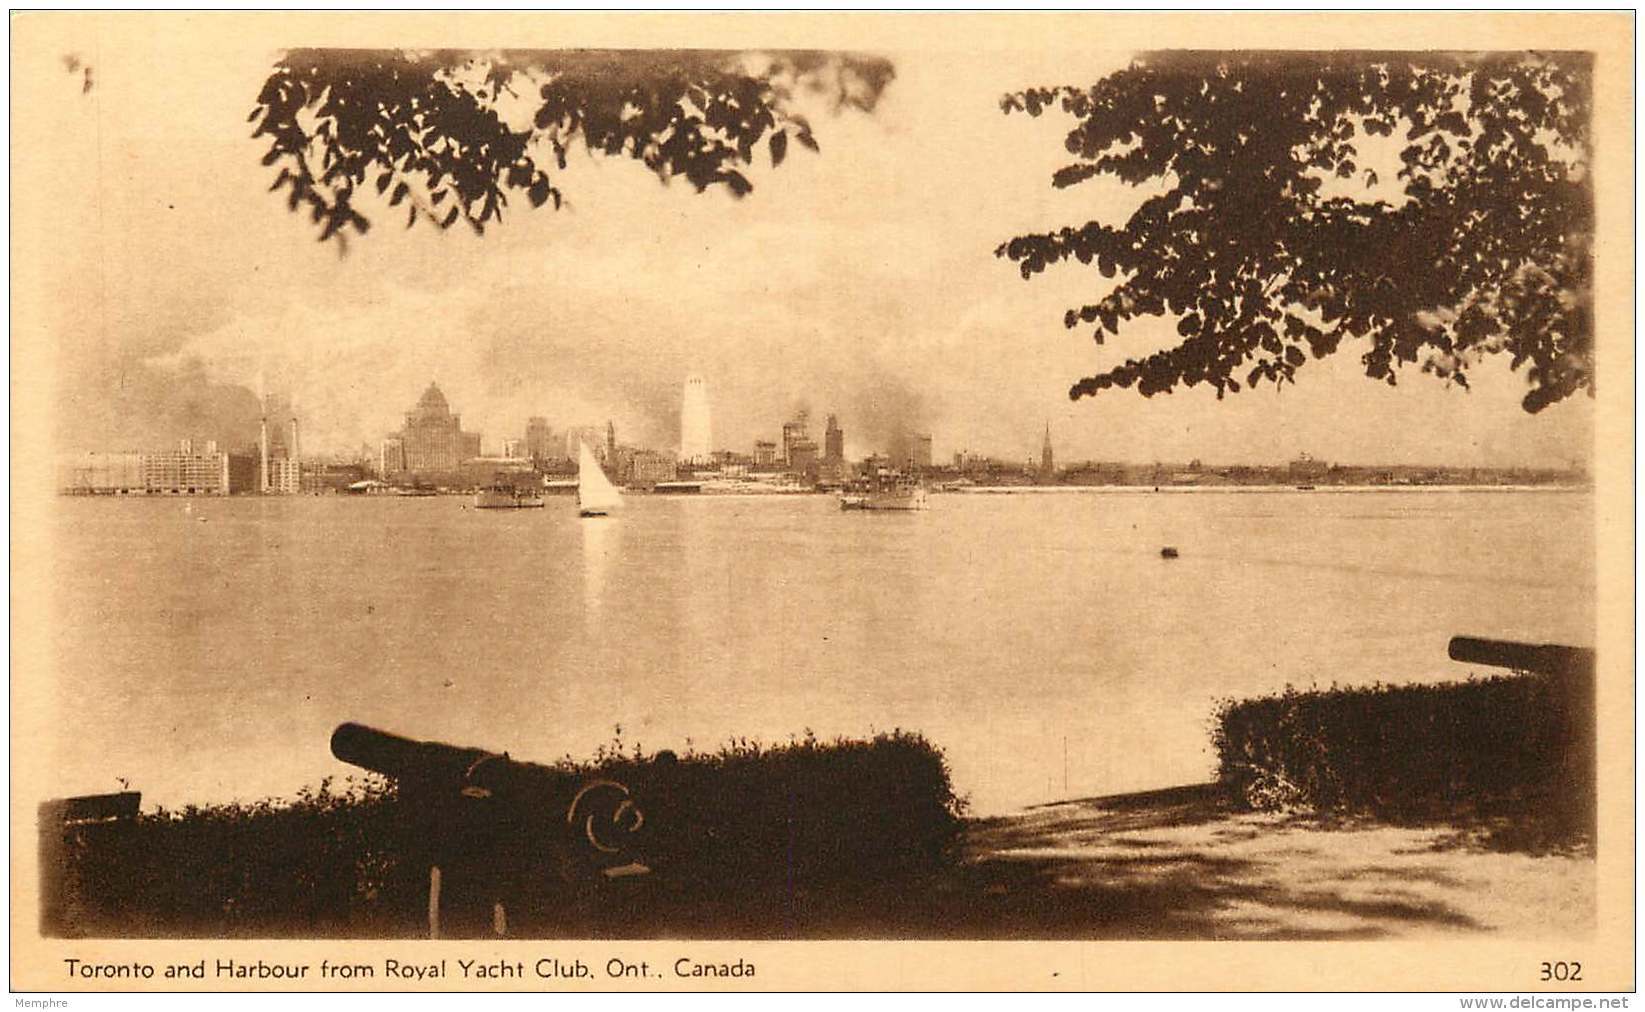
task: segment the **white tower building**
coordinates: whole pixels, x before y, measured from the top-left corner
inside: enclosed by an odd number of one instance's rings
[[[710,458],[712,451],[711,414],[705,381],[699,376],[691,376],[686,379],[683,393],[681,413],[681,435],[680,458],[683,463],[703,463]]]

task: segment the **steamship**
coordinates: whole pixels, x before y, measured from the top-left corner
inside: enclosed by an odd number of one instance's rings
[[[477,509],[498,509],[543,508],[545,504],[543,495],[538,491],[506,485],[497,485],[476,492],[473,506]]]
[[[839,501],[841,510],[919,511],[928,509],[926,489],[920,481],[911,476],[882,469],[873,475],[848,483],[841,492]]]

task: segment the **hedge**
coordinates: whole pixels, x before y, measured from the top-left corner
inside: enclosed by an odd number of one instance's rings
[[[1219,778],[1243,804],[1255,809],[1360,814],[1398,821],[1454,821],[1471,817],[1533,819],[1564,840],[1591,839],[1594,786],[1593,702],[1591,682],[1546,675],[1506,675],[1449,683],[1301,691],[1290,688],[1277,695],[1220,704],[1213,732]]]
[[[615,744],[590,760],[527,768],[572,784],[608,778],[630,786],[645,815],[639,856],[651,873],[629,877],[604,876],[596,854],[564,827],[564,806],[459,828],[459,846],[436,858],[439,821],[457,809],[435,811],[404,785],[373,776],[303,791],[294,799],[144,813],[128,824],[64,828],[56,905],[43,928],[49,934],[130,937],[410,937],[425,931],[430,863],[441,862],[446,923],[454,934],[486,934],[493,900],[505,902],[510,934],[553,936],[641,935],[683,930],[717,909],[716,927],[745,922],[763,934],[781,933],[785,922],[851,904],[880,901],[949,866],[959,836],[963,804],[953,793],[942,752],[919,735],[899,731],[864,740],[802,738],[772,747],[740,740],[711,753],[645,755]]]

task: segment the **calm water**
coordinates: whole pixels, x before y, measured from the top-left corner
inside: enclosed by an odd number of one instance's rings
[[[354,772],[328,755],[329,732],[342,720],[539,759],[588,754],[615,734],[648,748],[710,747],[737,736],[773,741],[804,733],[862,735],[898,727],[921,730],[948,751],[957,787],[984,814],[1056,798],[1184,783],[1210,774],[1209,721],[1216,699],[1297,686],[1450,679],[1467,673],[1444,655],[1453,633],[1591,644],[1594,625],[1593,498],[1568,492],[1200,492],[934,496],[925,515],[842,514],[829,497],[632,498],[620,519],[578,521],[567,498],[535,511],[471,511],[459,498],[288,498],[182,501],[63,499],[57,504],[57,703],[68,728],[56,743],[61,793],[107,792],[124,776],[151,805],[290,794],[325,775]],[[1160,559],[1163,544],[1178,546],[1180,559]]]

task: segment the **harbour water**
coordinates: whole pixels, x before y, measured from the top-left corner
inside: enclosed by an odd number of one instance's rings
[[[631,497],[619,518],[579,520],[569,498],[539,510],[467,510],[467,498],[313,497],[153,500],[66,498],[57,502],[53,568],[55,671],[14,670],[14,676],[49,679],[62,732],[50,742],[59,794],[141,789],[146,807],[290,795],[325,776],[357,773],[328,755],[328,735],[341,720],[543,760],[588,755],[617,736],[628,747],[710,749],[733,737],[777,741],[804,734],[861,736],[898,727],[923,732],[948,753],[956,787],[982,815],[1049,800],[1195,782],[1213,771],[1208,732],[1217,700],[1298,687],[1446,680],[1470,673],[1445,657],[1454,633],[1591,645],[1595,621],[1592,495],[1566,491],[1104,491],[1100,492],[935,496],[924,514],[842,513],[832,497]]]

